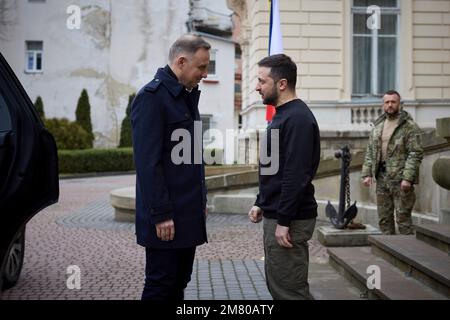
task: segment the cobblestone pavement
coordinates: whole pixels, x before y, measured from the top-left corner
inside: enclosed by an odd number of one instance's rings
[[[134,224],[114,221],[113,210],[109,203],[109,190],[135,185],[135,175],[60,180],[60,202],[39,213],[27,224],[24,267],[19,281],[15,287],[3,292],[2,299],[37,299],[52,300],[71,299],[80,300],[89,299],[116,300],[140,298],[144,280],[145,250],[135,243]],[[233,300],[250,299],[271,299],[266,287],[264,277],[262,235],[262,224],[251,224],[245,215],[209,214],[207,224],[209,243],[198,247],[191,281],[186,290],[186,299],[198,300],[209,299]],[[315,240],[310,240],[311,261],[326,259],[326,250]],[[68,289],[67,283],[73,273],[69,266],[79,266],[81,278],[81,289]]]

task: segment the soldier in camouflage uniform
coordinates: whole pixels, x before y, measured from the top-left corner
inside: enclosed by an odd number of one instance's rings
[[[418,183],[419,168],[423,157],[423,149],[421,145],[421,131],[408,113],[400,108],[400,102],[401,98],[398,92],[390,90],[384,94],[383,103],[384,114],[374,122],[374,127],[370,135],[362,171],[363,185],[370,186],[376,178],[377,207],[379,218],[379,225],[383,234],[395,234],[394,208],[396,212],[396,220],[400,234],[413,234],[411,212],[415,202],[414,184]]]

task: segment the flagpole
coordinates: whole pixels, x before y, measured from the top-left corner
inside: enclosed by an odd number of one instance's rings
[[[279,0],[269,0],[270,6],[270,16],[269,39],[269,56],[275,54],[283,53],[282,35],[281,30],[281,26],[279,12]],[[267,105],[266,108],[266,121],[270,122],[275,114],[276,111],[275,106]]]

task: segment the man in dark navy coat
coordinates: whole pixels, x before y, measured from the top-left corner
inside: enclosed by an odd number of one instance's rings
[[[142,299],[147,300],[183,300],[184,290],[190,281],[196,246],[206,243],[206,191],[202,149],[202,132],[198,104],[200,94],[198,83],[207,76],[210,54],[210,45],[198,35],[184,35],[170,47],[169,64],[158,70],[153,80],[140,90],[133,102],[131,114],[134,157],[137,175],[136,180],[136,227],[137,243],[146,248],[146,276]]]

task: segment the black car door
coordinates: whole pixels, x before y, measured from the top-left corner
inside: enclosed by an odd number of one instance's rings
[[[4,266],[6,253],[8,253],[13,241],[33,216],[42,209],[58,201],[59,191],[57,153],[56,145],[53,137],[45,128],[28,96],[4,58],[0,52],[0,272]]]

